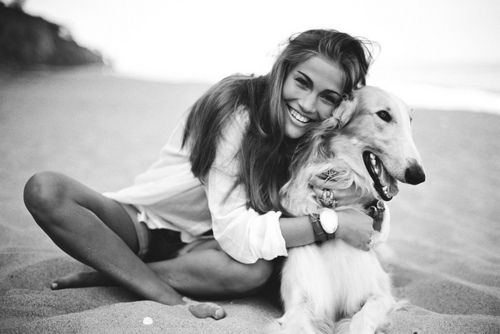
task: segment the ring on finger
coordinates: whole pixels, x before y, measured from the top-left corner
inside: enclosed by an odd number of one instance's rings
[[[329,189],[323,189],[322,194],[320,200],[321,204],[325,207],[329,208],[333,208],[334,207],[336,203],[333,192]]]

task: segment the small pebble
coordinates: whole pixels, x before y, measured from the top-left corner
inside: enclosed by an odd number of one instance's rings
[[[149,317],[145,317],[143,320],[143,324],[146,325],[152,325],[153,323],[153,319]]]

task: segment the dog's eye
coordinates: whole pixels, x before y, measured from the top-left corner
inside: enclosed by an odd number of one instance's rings
[[[376,113],[380,118],[386,122],[390,122],[392,119],[391,115],[386,111],[385,110],[381,110]]]

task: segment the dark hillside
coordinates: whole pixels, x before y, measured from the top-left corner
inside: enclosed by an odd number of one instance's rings
[[[0,64],[5,65],[11,65],[25,67],[41,65],[68,66],[95,64],[104,64],[103,58],[98,52],[87,49],[77,44],[73,39],[67,29],[42,18],[30,15],[24,12],[20,7],[7,6],[0,1]]]

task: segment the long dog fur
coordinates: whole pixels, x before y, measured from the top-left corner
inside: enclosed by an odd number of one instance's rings
[[[334,179],[336,185],[334,191],[338,205],[336,210],[351,208],[366,212],[367,206],[380,198],[362,160],[362,151],[368,149],[378,155],[383,164],[386,179],[391,181],[390,189],[393,194],[397,193],[397,180],[414,184],[422,182],[425,177],[411,134],[409,109],[401,100],[375,87],[364,87],[356,92],[353,101],[346,101],[336,110],[335,114],[310,133],[297,152],[292,167],[291,179],[281,190],[283,206],[294,216],[316,213],[320,208],[313,192],[308,186],[311,177],[333,169],[336,173]],[[338,238],[318,245],[291,248],[283,269],[281,291],[285,312],[279,320],[281,333],[347,333],[358,334],[373,333],[384,328],[387,323],[389,313],[398,305],[391,293],[391,282],[389,276],[381,266],[375,249],[366,252],[353,247]],[[376,233],[377,242],[385,240],[389,232],[389,213],[386,209],[386,214]],[[392,118],[391,122],[382,121],[376,114],[381,110],[389,112]]]

